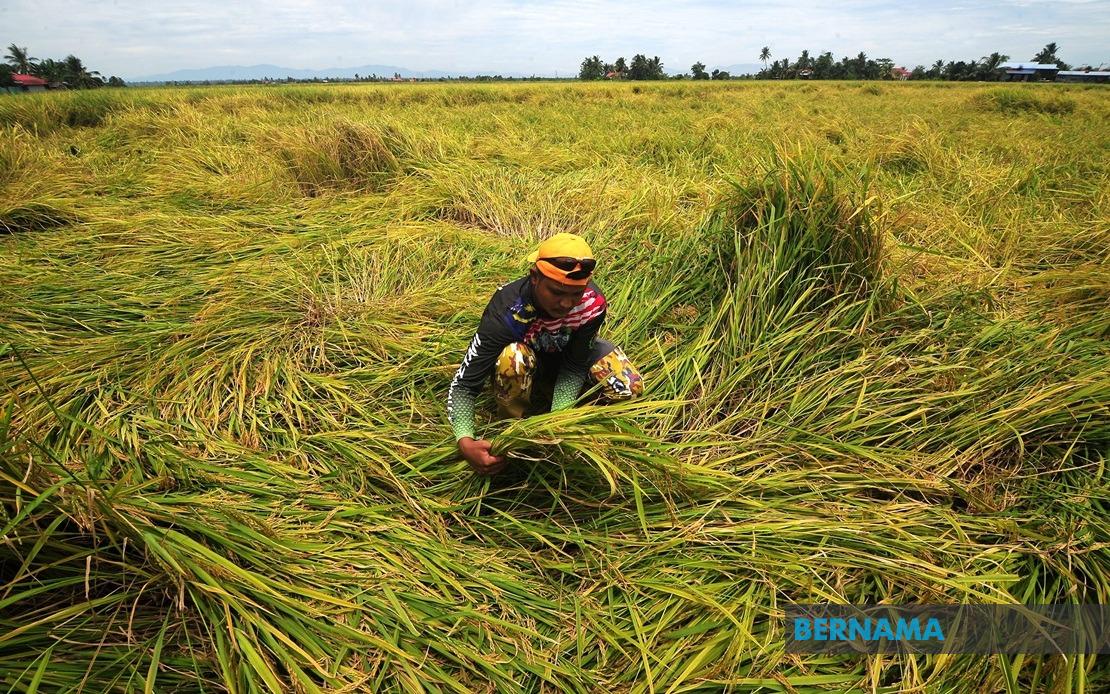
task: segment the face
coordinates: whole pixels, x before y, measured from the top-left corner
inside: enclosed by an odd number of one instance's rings
[[[580,302],[587,286],[577,286],[565,285],[541,274],[533,273],[531,280],[537,304],[542,311],[553,318],[560,318],[565,316]]]

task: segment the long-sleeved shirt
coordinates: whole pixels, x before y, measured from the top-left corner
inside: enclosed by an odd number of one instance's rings
[[[478,328],[450,385],[447,401],[448,416],[453,428],[456,440],[466,437],[474,437],[474,401],[491,373],[502,350],[512,342],[522,342],[534,350],[541,359],[556,354],[561,360],[552,395],[552,412],[572,406],[590,369],[589,357],[607,310],[605,297],[593,282],[589,282],[578,305],[562,318],[550,318],[541,314],[534,298],[530,277],[526,276],[497,288],[485,309]]]

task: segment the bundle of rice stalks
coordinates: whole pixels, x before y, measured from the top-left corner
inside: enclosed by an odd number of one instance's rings
[[[757,390],[783,387],[782,378],[827,369],[842,361],[852,351],[854,338],[890,304],[891,288],[883,276],[883,238],[871,210],[873,199],[861,199],[866,182],[854,181],[822,159],[781,156],[760,180],[746,185],[737,184],[712,212],[703,232],[717,248],[724,275],[711,307],[695,333],[682,344],[665,370],[680,397],[692,397],[709,421],[690,426],[716,426],[715,418],[724,416]]]
[[[70,167],[61,166],[56,158],[52,161],[31,132],[19,126],[0,131],[0,234],[44,230],[77,223],[79,219],[72,200],[68,196],[71,188],[76,182]]]
[[[55,199],[40,199],[22,202],[6,203],[0,200],[0,233],[16,233],[47,230],[79,223],[80,219],[67,200]]]
[[[957,155],[948,149],[941,140],[937,131],[922,120],[915,120],[896,136],[887,138],[882,148],[877,153],[876,160],[879,166],[895,175],[908,177],[932,171],[942,174],[956,169]]]
[[[1059,93],[1048,93],[1044,90],[1038,90],[1034,87],[1006,87],[993,89],[975,96],[972,101],[980,110],[1000,112],[1009,115],[1028,113],[1039,114],[1062,115],[1074,112],[1076,105],[1075,100]]]
[[[521,461],[531,461],[545,467],[554,467],[566,486],[597,490],[597,481],[608,486],[608,495],[626,497],[630,493],[638,499],[643,495],[721,487],[727,479],[710,468],[682,459],[683,450],[690,447],[659,435],[683,403],[679,401],[656,401],[645,400],[604,406],[584,406],[514,421],[492,438],[491,452]]]
[[[735,250],[730,259],[732,275],[762,289],[760,299],[768,305],[789,305],[802,294],[816,292],[806,303],[832,296],[864,297],[879,284],[884,256],[881,232],[870,209],[876,198],[863,198],[870,187],[866,178],[859,178],[814,155],[779,153],[762,178],[753,183],[734,182],[732,193],[719,203],[712,224],[715,234],[725,232],[735,239]]]
[[[329,191],[380,191],[404,169],[407,156],[407,138],[403,132],[392,126],[374,126],[351,121],[342,121],[320,126],[310,126],[286,129],[279,135],[275,133],[270,138],[297,185],[306,196],[314,197]]]
[[[472,160],[460,163],[442,164],[424,173],[423,185],[413,193],[423,209],[412,210],[415,215],[430,216],[467,227],[473,227],[511,238],[544,237],[560,231],[588,235],[606,213],[613,214],[613,202],[602,198],[579,171],[548,177],[537,171],[499,166],[493,167],[476,165]],[[406,200],[401,204],[412,205],[412,200]]]

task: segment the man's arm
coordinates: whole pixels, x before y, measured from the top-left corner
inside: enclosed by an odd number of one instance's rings
[[[551,411],[557,411],[571,407],[577,399],[588,374],[590,366],[589,359],[597,336],[607,314],[603,313],[574,332],[565,350],[561,366],[553,390]]]
[[[477,472],[484,473],[496,472],[504,458],[489,455],[489,442],[477,440],[474,429],[474,403],[495,363],[501,351],[514,340],[513,334],[505,324],[491,301],[484,313],[477,332],[472,339],[461,364],[452,380],[447,397],[447,412],[460,452]]]
[[[480,330],[473,338],[464,356],[462,363],[451,381],[447,398],[447,412],[457,441],[462,438],[474,438],[474,403],[477,395],[480,391],[483,378],[489,367],[482,368],[488,357],[489,348],[482,350],[483,343]]]

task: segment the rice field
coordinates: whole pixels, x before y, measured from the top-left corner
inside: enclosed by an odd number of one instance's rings
[[[718,84],[333,85],[48,93],[0,99],[0,683],[12,692],[894,692],[1106,692],[1110,669],[1099,657],[802,656],[785,653],[781,609],[790,602],[1107,603],[1110,587],[1110,91],[1098,86],[738,82]],[[561,230],[585,235],[600,259],[596,280],[611,304],[603,336],[620,345],[645,376],[645,398],[617,406],[586,405],[521,421],[495,421],[487,399],[478,429],[514,462],[499,477],[476,477],[457,454],[445,410],[446,389],[493,289],[522,275],[537,240]]]

